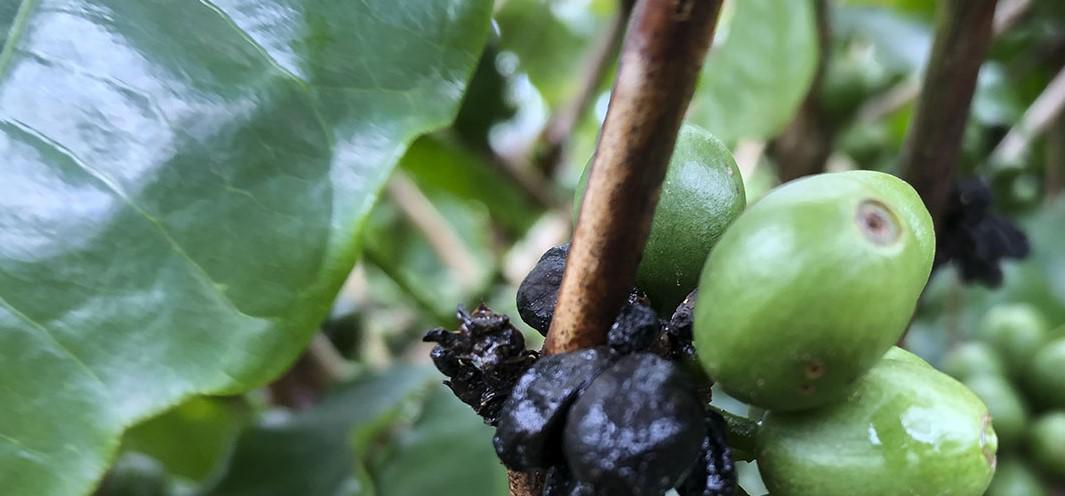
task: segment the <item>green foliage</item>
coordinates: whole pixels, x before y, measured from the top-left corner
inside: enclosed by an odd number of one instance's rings
[[[249,421],[252,408],[240,398],[224,398],[194,397],[158,416],[135,426],[126,432],[122,442],[124,457],[133,452],[148,456],[162,463],[169,475],[200,483],[215,473],[227,460],[239,432]]]
[[[373,481],[367,477],[365,466],[367,454],[371,446],[392,427],[406,418],[438,376],[426,367],[398,367],[383,373],[368,375],[338,387],[317,407],[308,411],[290,415],[278,412],[264,414],[256,426],[242,433],[237,443],[227,472],[204,493],[210,496],[248,496],[268,494],[298,494],[307,496],[360,495],[373,495]]]
[[[126,0],[6,0],[0,11],[0,248],[0,494],[56,496],[181,496],[302,494],[360,496],[505,494],[507,485],[484,425],[439,384],[420,338],[430,326],[453,326],[455,306],[485,302],[516,319],[515,286],[545,249],[568,239],[568,198],[597,140],[615,70],[613,53],[550,178],[538,170],[544,122],[569,108],[616,16],[620,0],[216,0],[201,2]],[[1046,319],[1045,339],[1065,339],[1065,200],[1045,201],[1063,186],[1054,182],[1053,135],[1037,136],[1016,160],[991,165],[987,156],[1058,72],[1065,11],[1058,0],[1035,0],[1013,26],[996,36],[980,74],[958,164],[961,175],[981,175],[992,184],[995,211],[1018,218],[1032,239],[1032,257],[1007,264],[1003,288],[962,287],[949,266],[939,268],[924,295],[906,343],[974,388],[992,409],[1004,446],[992,494],[1042,494],[1055,484],[1061,421],[1032,423],[1061,405],[1061,345],[970,341],[988,315],[1024,304]],[[894,171],[914,114],[914,94],[928,60],[937,3],[920,0],[829,0],[830,53],[821,55],[813,0],[729,0],[686,119],[715,133],[735,155],[752,205],[776,183],[777,134],[796,117],[823,56],[828,64],[816,102],[830,132],[829,168]],[[260,388],[290,366],[319,327],[362,375],[344,380],[305,411],[280,408]],[[804,256],[795,250],[761,266],[778,280]],[[808,294],[823,295],[826,282],[842,278],[839,262],[811,282]],[[754,462],[743,467],[743,486],[757,496],[763,488]],[[714,400],[757,418],[764,413],[718,391]],[[678,259],[694,253],[669,233],[662,253]],[[866,306],[848,303],[839,313],[864,319]],[[828,311],[787,321],[794,330],[805,317],[825,325]],[[409,196],[384,187],[389,179],[412,188]],[[765,322],[782,313],[769,309],[747,320]],[[743,280],[742,290],[765,295],[765,288]],[[875,281],[891,287],[892,273]],[[529,347],[543,339],[532,331]]]
[[[488,34],[490,1],[341,1],[181,2],[23,0],[0,55],[0,150],[4,150],[0,251],[0,360],[4,365],[0,393],[0,477],[11,494],[74,495],[89,491],[112,457],[124,428],[198,393],[246,391],[280,373],[306,343],[356,259],[357,235],[382,183],[413,137],[449,122]],[[11,2],[4,2],[0,19],[9,20]]]
[[[496,457],[491,441],[493,429],[483,424],[479,418],[471,414],[468,406],[458,401],[451,392],[437,385],[427,400],[422,413],[410,429],[396,436],[394,442],[371,467],[370,471],[377,484],[378,495],[387,496],[418,496],[429,494],[444,496],[463,496],[468,495],[503,496],[507,494],[507,483],[504,469]]]
[[[805,96],[813,76],[818,56],[817,39],[812,2],[808,0],[746,0],[728,3],[711,52],[707,58],[696,94],[691,105],[691,122],[704,127],[721,140],[730,143],[742,138],[768,138],[787,124]]]

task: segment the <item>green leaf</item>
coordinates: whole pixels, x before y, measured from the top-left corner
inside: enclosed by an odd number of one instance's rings
[[[251,415],[250,407],[239,397],[229,398],[195,397],[164,413],[135,426],[128,431],[123,438],[123,450],[147,455],[163,464],[169,474],[196,482],[203,481],[225,461],[234,445],[238,434]]]
[[[412,144],[400,163],[400,167],[409,173],[414,181],[431,197],[435,198],[441,195],[447,195],[483,204],[491,216],[511,232],[519,235],[525,232],[538,218],[542,212],[513,183],[508,181],[483,158],[453,142],[439,136],[431,135],[420,138]]]
[[[369,443],[378,434],[401,419],[416,398],[425,392],[429,385],[439,380],[439,375],[427,367],[407,367],[394,368],[384,372],[360,378],[335,390],[317,408],[285,418],[268,415],[255,427],[243,433],[240,437],[228,471],[206,494],[213,496],[256,496],[269,494],[311,496],[368,495],[366,480],[360,480],[358,469]],[[467,416],[475,417],[469,410]]]
[[[813,7],[809,0],[744,0],[726,4],[726,11],[711,51],[706,60],[701,79],[691,105],[689,120],[708,129],[723,141],[732,142],[742,138],[761,139],[769,137],[786,125],[806,95],[814,74],[818,53]]]
[[[464,496],[469,495],[502,496],[508,494],[505,471],[495,454],[491,440],[493,429],[485,424],[445,388],[440,387],[429,399],[419,420],[411,430],[398,436],[389,454],[370,468],[379,493],[383,496]]]
[[[933,34],[931,19],[916,18],[896,10],[878,6],[865,6],[840,5],[833,7],[831,21],[838,38],[861,40],[868,44],[870,56],[892,72],[908,75],[922,71],[930,51]],[[934,5],[930,1],[925,5]]]
[[[194,2],[130,0],[22,0],[0,56],[0,152],[6,161],[0,191],[0,386],[0,477],[8,494],[68,496],[87,493],[104,471],[124,428],[196,394],[242,391],[263,383],[282,371],[306,344],[356,258],[359,227],[391,169],[413,137],[449,123],[488,34],[490,0],[221,0]]]
[[[501,48],[517,56],[517,69],[524,71],[550,106],[558,105],[575,91],[579,83],[583,61],[590,45],[601,30],[605,29],[618,3],[616,0],[588,0],[577,2],[566,0],[507,0],[496,16],[500,32]]]

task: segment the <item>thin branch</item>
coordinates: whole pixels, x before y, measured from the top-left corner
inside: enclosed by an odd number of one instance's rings
[[[864,104],[858,113],[858,122],[863,123],[874,122],[896,111],[915,100],[920,92],[920,86],[918,80],[908,78],[890,88],[882,94]],[[1027,14],[1031,6],[1031,0],[1004,0],[997,7],[993,22],[993,39],[997,39],[1006,33],[1021,19]]]
[[[1047,203],[1053,202],[1065,186],[1065,116],[1059,116],[1048,130],[1046,144],[1046,166],[1044,183],[1045,199]]]
[[[935,39],[915,113],[910,125],[900,164],[902,174],[920,194],[934,219],[941,217],[951,191],[963,133],[966,124],[979,70],[992,38],[992,24],[997,0],[945,0],[941,5]]]
[[[316,404],[327,389],[333,385],[349,377],[354,369],[350,363],[342,357],[325,335],[320,332],[315,334],[309,346],[285,374],[270,384],[268,388],[272,403],[296,410],[308,409]]]
[[[640,0],[635,6],[625,42],[607,116],[601,134],[571,248],[557,306],[544,348],[546,353],[566,352],[603,343],[609,326],[634,282],[636,270],[648,233],[661,186],[683,116],[692,96],[697,78],[711,41],[722,2],[718,0]]]
[[[920,93],[920,83],[917,77],[905,79],[863,104],[858,111],[857,120],[860,125],[878,121],[900,109],[914,101]]]
[[[1022,18],[1027,14],[1032,4],[1031,0],[1003,0],[996,11],[993,23],[993,33],[996,38],[1000,36],[1011,28]]]
[[[483,157],[486,164],[497,171],[507,180],[516,186],[521,193],[536,206],[550,210],[559,210],[563,208],[547,176],[538,171],[533,170],[490,150],[483,153]]]
[[[541,171],[544,177],[554,177],[556,171],[561,162],[575,129],[598,93],[607,72],[616,58],[634,2],[634,0],[618,0],[619,6],[610,25],[601,35],[586,55],[577,93],[567,102],[553,113],[538,138],[539,144],[534,147],[536,155],[534,159],[535,167]]]
[[[508,480],[509,494],[512,496],[539,496],[542,492],[542,488],[544,481],[544,473],[541,471],[536,471],[524,472],[508,470],[507,474]]]
[[[458,234],[452,229],[450,224],[418,187],[405,173],[397,170],[387,185],[387,194],[401,211],[421,233],[443,263],[450,268],[460,285],[466,289],[473,289],[477,284],[480,264]]]
[[[1062,69],[1054,78],[1026,111],[1019,122],[1014,126],[996,147],[989,157],[990,164],[1009,166],[1020,160],[1033,139],[1044,133],[1062,113],[1065,103],[1065,69]]]
[[[818,61],[813,80],[805,98],[791,123],[770,144],[772,154],[776,160],[778,172],[782,182],[823,171],[831,150],[838,124],[824,111],[822,103],[822,89],[831,57],[832,45],[832,33],[829,8],[827,0],[816,0],[814,4],[818,39]]]

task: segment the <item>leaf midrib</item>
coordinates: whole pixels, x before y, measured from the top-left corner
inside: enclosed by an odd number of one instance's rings
[[[11,27],[8,33],[7,40],[0,52],[0,79],[6,74],[8,67],[13,56],[17,40],[21,39],[30,13],[40,0],[23,0],[19,7]]]

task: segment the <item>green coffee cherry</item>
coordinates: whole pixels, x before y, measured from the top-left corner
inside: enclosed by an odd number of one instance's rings
[[[743,182],[737,166],[727,147],[707,131],[692,125],[683,125],[680,131],[661,191],[648,239],[637,274],[636,285],[648,295],[657,310],[670,314],[696,286],[700,272],[709,253],[726,228],[744,209],[746,200]],[[580,180],[575,201],[575,213],[579,209],[588,180],[589,166]]]
[[[900,339],[928,277],[934,253],[934,236],[931,219],[918,194],[906,183],[891,175],[869,171],[853,171],[812,176],[785,184],[755,203],[730,227],[712,251],[701,278],[695,312],[695,344],[704,367],[725,391],[746,402],[773,410],[797,410],[819,406],[838,399]]]
[[[1047,496],[1047,492],[1036,474],[1026,464],[1011,459],[999,464],[997,468],[993,479],[985,495],[990,496]]]
[[[945,355],[942,362],[942,371],[963,382],[966,378],[986,373],[1002,375],[1006,373],[1002,358],[987,344],[979,341],[970,341],[959,344]]]
[[[994,471],[997,441],[987,408],[974,394],[954,379],[911,357],[907,359],[883,359],[859,381],[857,387],[843,400],[812,410],[800,412],[770,412],[764,420],[758,436],[758,465],[764,481],[772,496],[896,496],[901,495],[980,496],[987,487]]]
[[[1023,439],[1028,417],[1027,409],[1021,397],[1016,389],[1010,382],[1000,375],[984,373],[973,375],[963,381],[987,406],[992,416],[992,424],[998,436],[1000,445],[1005,448],[1018,446]]]
[[[1065,478],[1065,411],[1055,411],[1038,418],[1032,425],[1028,433],[1028,448],[1033,462],[1044,472],[1058,478]]]
[[[1025,378],[1025,384],[1035,400],[1042,406],[1053,408],[1065,408],[1065,338],[1060,338],[1045,345],[1037,352],[1029,365]]]
[[[998,351],[1003,358],[1009,373],[1016,378],[1022,375],[1024,369],[1035,353],[1047,339],[1047,323],[1039,312],[1030,305],[1021,303],[997,305],[991,308],[981,319],[978,330],[978,336]]]

